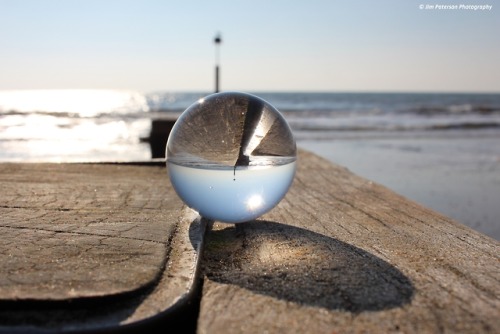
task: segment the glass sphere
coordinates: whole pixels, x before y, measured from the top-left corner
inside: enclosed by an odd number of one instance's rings
[[[224,92],[212,94],[201,99],[186,109],[177,120],[169,135],[166,150],[166,163],[170,180],[178,196],[190,207],[206,218],[227,223],[239,223],[253,220],[275,207],[285,195],[292,183],[296,169],[296,143],[289,125],[279,111],[270,104],[257,96],[240,92]]]

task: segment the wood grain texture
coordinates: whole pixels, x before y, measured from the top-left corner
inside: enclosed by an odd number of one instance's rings
[[[0,299],[60,299],[98,296],[127,292],[149,284],[157,278],[165,260],[166,246],[177,220],[171,219],[183,206],[169,186],[165,169],[115,165],[51,164],[0,164],[0,185],[2,192],[0,199],[0,230],[2,234],[0,241],[0,265],[3,270],[0,287]]]
[[[147,328],[157,324],[167,325],[182,318],[184,310],[193,297],[199,265],[199,257],[205,226],[196,213],[183,205],[170,185],[165,165],[89,164],[0,164],[0,233],[0,267],[0,332],[59,332],[87,330],[95,331],[125,329],[140,323]]]
[[[477,333],[497,332],[500,327],[500,282],[499,243],[492,239],[403,197],[375,183],[357,176],[308,152],[300,151],[296,178],[288,194],[276,208],[256,221],[237,225],[215,223],[207,238],[203,264],[205,278],[198,327],[198,333]]]

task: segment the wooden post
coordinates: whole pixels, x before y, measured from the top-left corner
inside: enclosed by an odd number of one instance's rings
[[[216,46],[215,55],[215,93],[217,93],[220,91],[219,86],[219,79],[220,75],[219,74],[220,69],[219,71],[220,66],[219,65],[220,59],[219,50],[219,46],[222,41],[220,34],[219,32],[214,39],[214,42]]]
[[[215,70],[215,93],[218,93],[219,91],[219,67],[220,66],[216,65]]]

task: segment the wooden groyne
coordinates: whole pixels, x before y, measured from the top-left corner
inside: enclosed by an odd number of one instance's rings
[[[188,333],[496,333],[500,327],[500,280],[499,242],[405,198],[380,185],[360,177],[311,153],[299,150],[297,175],[289,192],[279,205],[258,220],[237,225],[205,221],[183,205],[171,187],[163,160],[139,164],[0,164],[0,250],[0,332],[21,332],[162,332],[175,326]]]
[[[149,143],[151,152],[152,159],[157,159],[165,157],[165,153],[167,141],[169,134],[173,127],[176,121],[176,118],[159,118],[151,120],[151,128],[150,133],[148,137],[141,138],[141,141]]]

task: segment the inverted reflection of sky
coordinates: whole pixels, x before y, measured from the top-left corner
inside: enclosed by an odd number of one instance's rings
[[[203,216],[210,219],[224,222],[235,223],[253,220],[272,209],[284,196],[292,183],[297,163],[293,162],[282,166],[263,168],[251,168],[237,169],[233,177],[233,168],[223,169],[208,169],[184,167],[176,164],[168,163],[169,176],[174,188],[187,205],[196,210]]]

